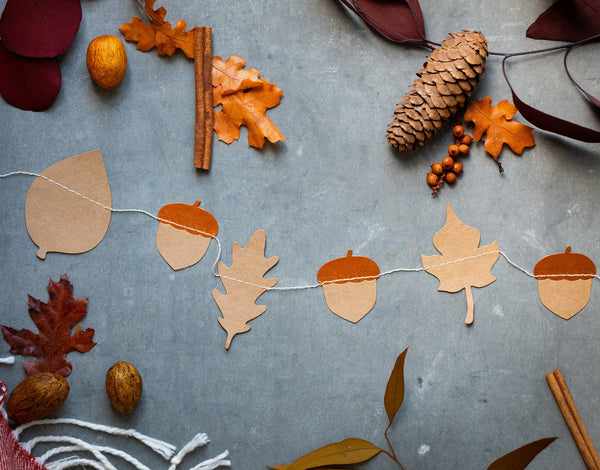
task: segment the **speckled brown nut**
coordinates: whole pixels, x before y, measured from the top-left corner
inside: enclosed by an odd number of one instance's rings
[[[118,361],[108,371],[106,375],[106,391],[109,399],[113,407],[118,411],[125,414],[131,413],[137,405],[141,397],[142,391],[142,380],[141,376],[135,367],[129,363],[122,361]]]
[[[30,375],[16,386],[11,393],[7,401],[6,408],[7,414],[10,418],[19,423],[25,423],[41,419],[49,415],[58,409],[65,402],[70,390],[70,386],[66,379],[59,375],[47,372]]]

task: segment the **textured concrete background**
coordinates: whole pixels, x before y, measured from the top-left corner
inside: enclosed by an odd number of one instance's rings
[[[85,355],[72,354],[71,395],[57,414],[137,430],[182,446],[198,431],[207,432],[212,442],[186,461],[185,469],[228,448],[235,470],[253,470],[288,463],[321,445],[359,436],[385,448],[383,393],[396,356],[408,346],[405,400],[389,436],[406,469],[483,469],[500,456],[539,437],[560,436],[529,468],[553,470],[585,468],[546,382],[545,373],[562,369],[593,440],[600,446],[599,289],[595,280],[589,306],[568,322],[552,314],[540,303],[535,282],[500,258],[492,270],[498,281],[475,292],[475,324],[465,327],[465,295],[437,292],[438,280],[426,273],[399,273],[379,279],[377,305],[359,324],[350,324],[329,312],[320,289],[265,293],[257,303],[269,306],[265,314],[251,322],[252,331],[234,338],[230,351],[224,349],[226,335],[216,320],[221,315],[210,292],[223,286],[210,269],[218,251],[214,242],[200,264],[174,273],[155,250],[156,221],[139,214],[114,214],[106,237],[96,249],[81,255],[49,254],[45,261],[38,260],[24,223],[24,204],[31,177],[0,180],[0,266],[4,286],[0,301],[1,324],[35,329],[27,314],[27,293],[46,301],[46,283],[67,272],[78,297],[90,297],[85,327],[94,327],[97,346]],[[200,201],[219,221],[224,263],[230,264],[232,243],[244,244],[258,228],[267,231],[267,255],[281,258],[271,273],[282,287],[314,284],[319,266],[351,249],[376,261],[382,270],[420,266],[420,254],[436,254],[431,238],[444,224],[448,202],[462,221],[480,230],[482,245],[496,241],[511,259],[530,271],[539,259],[569,246],[598,262],[600,146],[576,142],[535,130],[536,146],[519,156],[503,150],[504,175],[480,145],[474,145],[458,183],[432,198],[424,181],[429,164],[442,158],[451,139],[448,130],[414,153],[398,154],[387,144],[384,133],[394,108],[426,59],[427,49],[386,42],[334,0],[164,1],[168,20],[213,27],[213,55],[237,55],[284,91],[282,103],[267,114],[287,139],[258,151],[247,146],[245,129],[239,141],[227,145],[214,139],[212,170],[204,174],[193,169],[194,64],[179,53],[170,58],[137,51],[134,43],[126,43],[129,63],[126,79],[113,91],[102,90],[91,81],[84,62],[88,41],[101,34],[120,34],[116,28],[140,14],[133,0],[83,0],[83,21],[72,47],[60,60],[64,85],[54,106],[42,113],[22,112],[0,100],[0,173],[18,170],[40,172],[57,161],[99,147],[103,152],[115,208],[140,208],[155,214],[165,203]],[[440,2],[421,0],[429,40],[440,42],[449,32],[469,28],[483,31],[492,51],[517,52],[555,44],[525,39],[525,30],[551,2],[547,0],[497,2],[493,0]],[[569,83],[561,67],[562,54],[545,54],[512,60],[507,70],[522,99],[569,120],[600,130],[599,117]],[[104,373],[117,359],[132,362],[144,376],[144,394],[137,411],[125,418],[112,410],[104,392]],[[594,96],[600,96],[598,45],[576,48],[568,58],[572,72]],[[475,97],[491,96],[494,103],[511,98],[497,57],[491,57]],[[87,440],[118,445],[157,469],[169,467],[136,444],[86,435]],[[14,366],[0,366],[0,376],[11,389],[24,378],[21,356]],[[384,470],[400,468],[383,454],[360,468]],[[8,355],[8,344],[2,343],[0,357]]]

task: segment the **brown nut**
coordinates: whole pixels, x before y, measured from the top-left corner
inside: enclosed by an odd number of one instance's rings
[[[25,423],[41,419],[49,415],[58,409],[65,402],[70,390],[70,386],[67,380],[62,376],[48,372],[44,372],[31,375],[25,379],[14,388],[7,401],[6,408],[7,413],[10,418],[19,423]]]
[[[106,378],[106,389],[107,395],[113,407],[118,411],[125,414],[131,413],[137,405],[141,397],[143,385],[141,376],[135,367],[129,363],[122,361],[118,361],[107,371]]]

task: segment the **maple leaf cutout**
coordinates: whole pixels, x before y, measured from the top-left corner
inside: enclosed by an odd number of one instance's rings
[[[448,203],[446,224],[433,238],[433,245],[442,255],[422,256],[422,264],[426,271],[439,279],[440,285],[437,291],[444,291],[454,293],[465,289],[467,304],[467,314],[465,323],[470,325],[473,321],[474,305],[472,287],[485,287],[497,279],[491,273],[492,268],[499,256],[499,248],[496,240],[490,245],[479,247],[480,235],[478,230],[463,223],[456,215]]]
[[[232,92],[236,85],[235,81],[231,81],[227,71],[227,64],[232,67],[237,63],[236,67],[243,66],[244,62],[241,58],[229,58],[224,64],[220,57],[215,56],[213,60],[212,83],[216,85],[213,89],[213,103],[215,107],[221,105],[221,109],[214,113],[214,129],[219,139],[228,144],[238,139],[240,135],[240,126],[245,125],[248,130],[248,145],[258,148],[262,148],[266,139],[272,143],[285,140],[283,136],[265,114],[266,110],[279,104],[283,91],[263,78],[259,79],[253,74],[245,78],[251,86],[244,87],[241,83],[236,92]]]
[[[131,23],[125,23],[118,29],[124,36],[126,40],[137,42],[137,49],[143,52],[147,52],[156,46],[158,55],[167,55],[171,56],[178,49],[182,50],[188,58],[194,58],[194,28],[187,31],[187,23],[182,20],[178,21],[173,28],[170,23],[165,21],[166,14],[166,10],[162,7],[156,10],[153,9],[155,0],[146,0],[144,4],[144,11],[148,17],[152,22],[152,24],[147,24],[139,18],[133,17]]]
[[[259,230],[252,235],[245,247],[241,248],[238,243],[234,242],[232,252],[232,264],[228,267],[223,262],[218,262],[218,270],[226,293],[224,294],[217,289],[213,289],[213,297],[223,316],[217,319],[228,334],[225,347],[228,350],[235,334],[246,332],[251,329],[247,322],[263,314],[266,310],[267,306],[255,304],[257,298],[279,281],[275,278],[264,279],[263,277],[280,259],[276,256],[266,259],[264,255],[266,240],[266,235],[263,230]]]
[[[486,134],[484,148],[497,162],[504,143],[508,145],[516,154],[521,155],[525,147],[535,147],[535,140],[532,134],[533,128],[512,120],[517,111],[516,107],[507,100],[500,101],[497,106],[491,107],[491,97],[485,97],[481,100],[470,102],[464,115],[465,122],[473,122],[475,126],[472,132],[473,137],[476,141],[480,141],[484,133]]]
[[[50,372],[67,377],[72,372],[72,365],[66,358],[67,354],[73,351],[84,353],[92,349],[95,345],[92,339],[94,333],[93,329],[82,330],[80,324],[71,335],[72,328],[84,318],[87,312],[87,298],[73,298],[73,288],[66,274],[61,276],[59,283],[51,280],[47,287],[49,298],[48,304],[28,295],[29,314],[39,331],[38,335],[27,329],[18,330],[4,325],[1,327],[4,338],[11,346],[10,353],[26,356],[35,356],[37,360],[26,362],[24,365],[27,375],[43,372]]]

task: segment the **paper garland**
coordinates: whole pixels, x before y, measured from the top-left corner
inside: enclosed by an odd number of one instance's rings
[[[263,230],[257,231],[243,249],[235,242],[232,266],[228,267],[220,262],[221,246],[217,236],[219,225],[213,215],[199,207],[200,200],[193,204],[173,203],[163,206],[157,217],[140,209],[115,209],[111,207],[110,190],[100,150],[95,150],[56,163],[42,173],[16,172],[0,175],[0,178],[21,174],[37,177],[28,191],[25,210],[28,233],[40,249],[37,255],[43,259],[47,252],[82,253],[96,247],[106,234],[112,212],[133,212],[142,213],[158,221],[157,250],[174,270],[189,267],[201,260],[212,239],[216,241],[219,251],[213,267],[213,274],[222,280],[226,293],[213,290],[213,296],[223,316],[219,321],[228,334],[226,349],[236,334],[251,330],[246,322],[264,313],[267,307],[253,305],[258,297],[268,290],[290,290],[322,288],[327,307],[335,314],[348,321],[356,323],[372,310],[376,302],[378,278],[392,273],[425,271],[437,277],[440,282],[438,290],[450,292],[465,290],[467,302],[466,324],[472,324],[474,308],[472,287],[484,287],[497,280],[490,272],[501,254],[512,266],[528,276],[537,279],[540,298],[544,306],[561,318],[568,319],[587,306],[591,293],[592,279],[597,277],[594,263],[585,255],[570,252],[570,246],[565,252],[542,259],[533,274],[511,261],[499,248],[496,241],[479,247],[480,235],[479,230],[462,223],[448,203],[446,224],[433,236],[433,245],[442,255],[422,255],[422,268],[399,268],[380,273],[378,265],[372,259],[362,256],[354,256],[351,249],[346,256],[326,262],[317,273],[318,284],[276,288],[277,278],[263,279],[262,275],[277,263],[278,257],[264,258],[266,236]],[[238,315],[231,312],[242,311],[251,305],[250,310]]]

